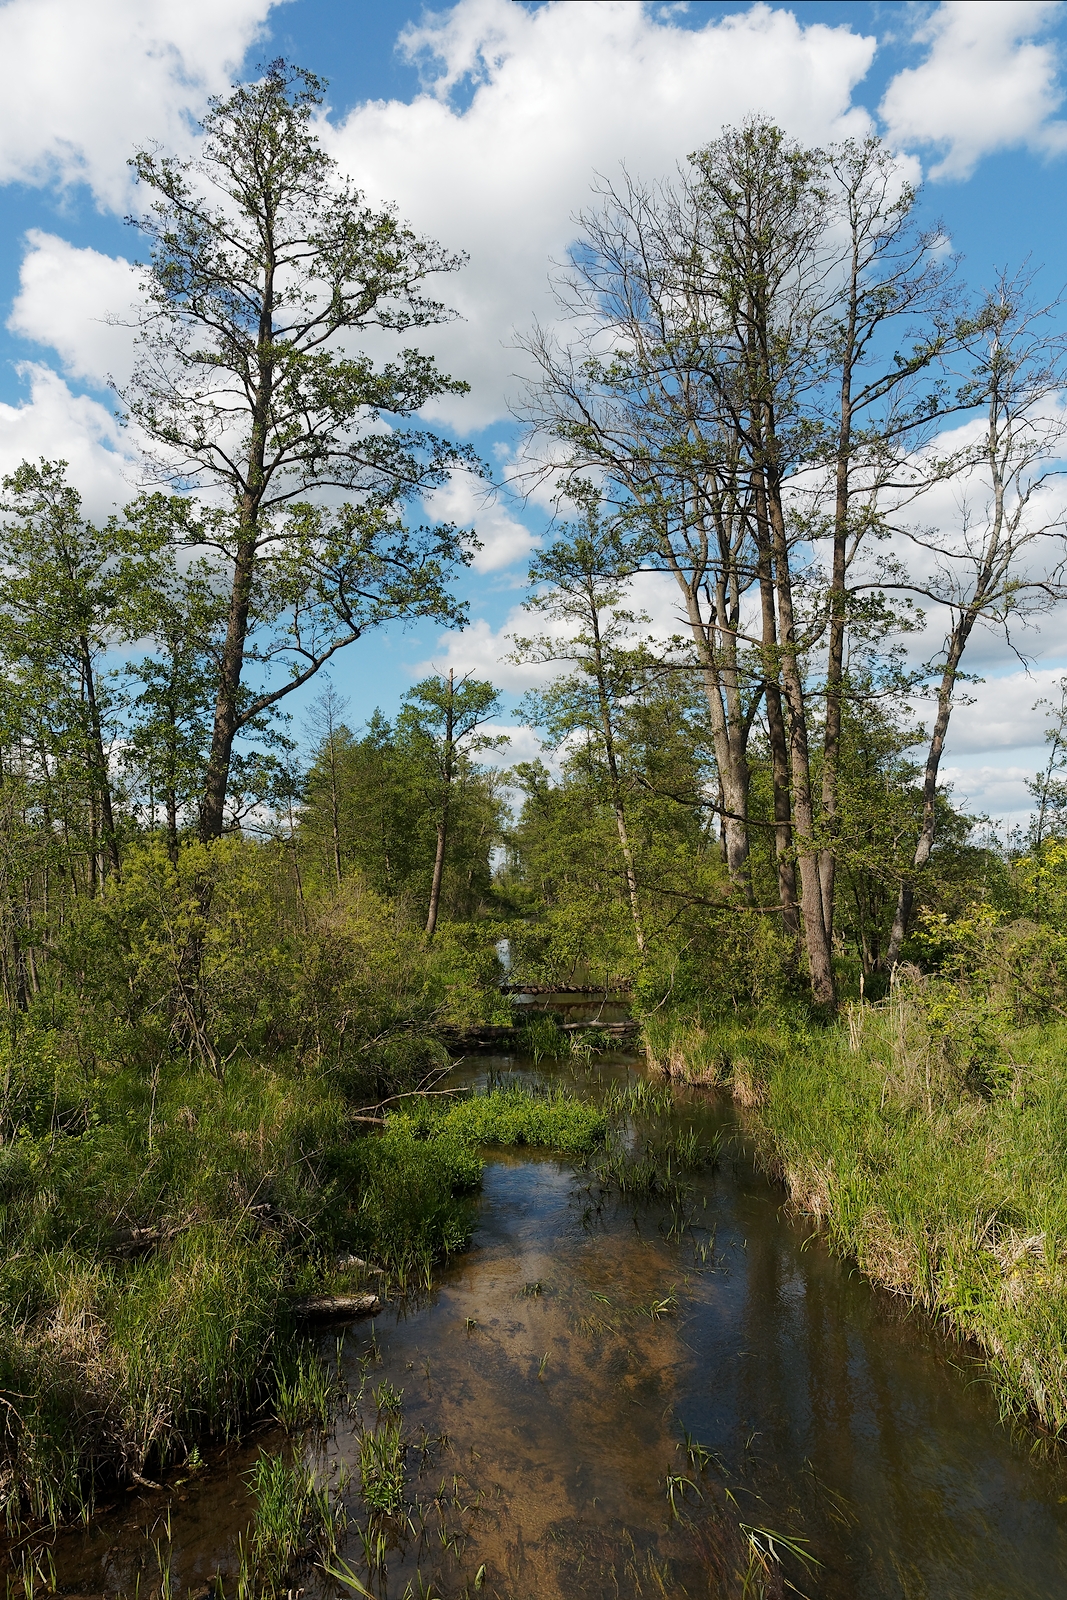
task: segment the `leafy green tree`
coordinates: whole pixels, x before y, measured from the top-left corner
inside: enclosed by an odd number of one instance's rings
[[[226,602],[203,563],[181,574],[170,561],[161,563],[155,584],[143,595],[140,609],[144,635],[153,645],[148,653],[126,664],[130,682],[129,731],[123,753],[124,765],[147,795],[150,824],[155,827],[157,805],[162,807],[167,846],[172,864],[177,862],[180,830],[194,814],[203,783],[211,734],[210,711],[217,667],[211,646],[225,617]]]
[[[437,924],[448,844],[455,782],[462,764],[479,751],[502,748],[509,737],[480,734],[476,731],[499,712],[500,695],[491,684],[466,675],[457,681],[451,668],[446,678],[441,674],[423,680],[405,695],[405,704],[399,719],[399,729],[421,740],[430,755],[437,777],[436,843],[426,925],[427,938],[432,940]]]
[[[152,246],[145,284],[148,306],[139,324],[140,362],[124,397],[163,481],[203,488],[223,503],[189,538],[212,551],[227,573],[228,609],[216,675],[210,746],[200,801],[200,832],[205,841],[222,834],[233,746],[242,731],[363,633],[394,618],[429,617],[454,625],[464,616],[447,589],[449,577],[470,551],[453,526],[409,530],[402,519],[405,503],[443,481],[454,464],[474,457],[407,421],[436,396],[466,391],[413,347],[380,364],[351,348],[360,333],[400,338],[450,315],[426,290],[427,278],[458,269],[462,260],[403,227],[391,210],[373,211],[339,175],[313,129],[324,84],[311,74],[276,60],[258,83],[239,85],[227,99],[214,99],[204,120],[202,155],[193,163],[142,150],[131,165],[153,198],[151,212],[135,221]],[[248,666],[285,668],[285,681],[244,693]],[[332,501],[307,499],[328,490]]]
[[[299,843],[310,881],[324,884],[358,874],[375,890],[424,923],[432,886],[441,798],[441,778],[435,741],[419,723],[403,717],[393,726],[377,711],[359,738],[339,718],[343,704],[334,706],[330,723],[320,714],[318,727],[322,735],[307,775],[299,817]],[[449,794],[446,852],[440,894],[440,908],[451,918],[472,918],[490,900],[492,883],[491,852],[503,829],[500,778],[480,767],[462,747],[455,754]]]
[[[34,464],[26,463],[4,478],[0,528],[0,647],[20,687],[20,703],[29,718],[25,728],[38,748],[43,774],[55,780],[59,770],[73,763],[83,775],[88,814],[90,888],[95,889],[101,866],[117,874],[120,866],[120,842],[110,753],[118,727],[119,700],[113,679],[102,664],[107,651],[129,630],[155,568],[156,534],[126,519],[112,518],[100,529],[83,517],[79,492],[65,481],[65,462]]]
[[[627,815],[626,791],[620,771],[618,719],[621,703],[632,694],[635,672],[635,626],[650,619],[637,616],[622,603],[624,585],[633,572],[633,559],[615,533],[601,525],[595,508],[590,502],[584,524],[565,529],[564,535],[530,564],[529,580],[534,589],[524,605],[562,625],[562,631],[516,640],[515,660],[523,663],[568,664],[576,670],[554,679],[548,688],[527,694],[523,707],[535,725],[545,727],[556,749],[576,732],[597,741],[606,771],[638,951],[645,950],[638,883]]]
[[[1045,735],[1049,756],[1046,766],[1027,786],[1037,808],[1031,828],[1031,841],[1038,849],[1049,834],[1062,834],[1067,820],[1067,763],[1067,676],[1059,680],[1059,702],[1055,703],[1042,699],[1035,703],[1034,710],[1039,706],[1047,706],[1051,713]]]
[[[1067,526],[1062,511],[1045,492],[1058,475],[1067,425],[1057,404],[1067,377],[1067,338],[1052,322],[1055,305],[1035,305],[1030,297],[1030,274],[1004,275],[974,325],[967,350],[973,364],[963,394],[985,413],[980,439],[963,454],[959,526],[943,530],[902,522],[902,530],[926,565],[927,576],[907,574],[900,585],[941,607],[947,619],[944,642],[928,669],[936,681],[935,706],[923,774],[923,817],[910,869],[901,878],[888,955],[889,966],[895,965],[910,925],[917,880],[930,859],[937,837],[939,772],[964,656],[976,628],[1002,629],[1008,638],[1027,615],[1043,611],[1067,592]]]

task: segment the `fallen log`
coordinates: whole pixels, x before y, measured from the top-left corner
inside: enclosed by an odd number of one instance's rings
[[[375,1314],[381,1310],[382,1303],[378,1296],[370,1293],[313,1296],[297,1301],[293,1308],[295,1316],[303,1320],[330,1320],[363,1316]]]

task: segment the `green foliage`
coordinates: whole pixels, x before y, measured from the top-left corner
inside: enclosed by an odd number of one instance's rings
[[[215,655],[215,713],[199,808],[201,838],[221,835],[234,741],[244,729],[370,629],[396,618],[432,617],[453,625],[464,616],[447,585],[471,554],[469,543],[452,525],[411,528],[404,523],[404,503],[443,482],[454,464],[476,465],[470,453],[403,423],[434,397],[466,390],[411,345],[411,331],[446,319],[446,309],[424,291],[428,276],[457,269],[461,261],[402,225],[390,208],[374,212],[339,174],[317,135],[315,120],[324,86],[314,75],[275,60],[261,77],[209,102],[200,159],[185,163],[158,150],[138,152],[131,163],[152,209],[135,221],[151,248],[137,365],[124,398],[149,447],[199,489],[222,492],[206,541],[217,551],[229,598],[225,647]],[[377,363],[350,343],[368,328],[403,336],[404,347]],[[348,497],[334,507],[308,501],[306,495],[328,482]],[[287,669],[281,683],[249,685],[246,668]]]
[[[403,1417],[393,1414],[391,1408],[380,1403],[378,1416],[374,1426],[361,1432],[359,1442],[359,1466],[362,1494],[369,1512],[395,1516],[403,1507],[405,1488],[405,1462],[406,1446],[403,1435]]]
[[[419,1137],[456,1137],[467,1143],[536,1146],[568,1153],[585,1153],[605,1135],[606,1117],[596,1107],[561,1092],[540,1096],[519,1088],[507,1088],[463,1098],[442,1110],[426,1099],[416,1103],[412,1110],[393,1114],[389,1123],[409,1129]]]
[[[274,1379],[275,1410],[279,1421],[290,1432],[299,1432],[313,1423],[324,1431],[329,1425],[342,1387],[336,1374],[310,1346],[283,1353],[275,1368]]]
[[[420,718],[403,712],[394,727],[376,712],[359,739],[340,721],[325,729],[307,778],[305,802],[300,811],[298,842],[308,879],[328,883],[357,872],[373,890],[395,900],[425,921],[434,867],[442,785],[435,746]],[[448,833],[442,890],[442,917],[456,919],[474,916],[492,900],[490,853],[503,828],[503,810],[497,778],[476,765],[470,753],[458,750],[449,786]]]
[[[287,1462],[282,1456],[266,1452],[258,1457],[247,1479],[256,1506],[249,1537],[241,1542],[241,1560],[236,1589],[236,1600],[274,1600],[275,1595],[292,1592],[293,1581],[314,1563],[319,1565],[336,1558],[339,1541],[348,1523],[340,1497],[331,1496],[328,1486],[318,1481],[311,1468],[301,1461]]]
[[[339,1206],[333,1226],[345,1236],[343,1241],[374,1255],[402,1281],[412,1277],[425,1281],[433,1262],[467,1245],[473,1223],[473,1212],[464,1198],[480,1185],[482,1166],[479,1156],[459,1134],[442,1129],[440,1136],[422,1136],[402,1119],[392,1118],[383,1133],[333,1148],[327,1164]]]
[[[356,878],[348,878],[335,893],[324,898],[305,944],[299,994],[300,1052],[320,1070],[340,1072],[353,1093],[382,1096],[397,1088],[409,1089],[448,1061],[434,1031],[478,1021],[491,1000],[486,988],[495,971],[495,955],[464,942],[458,930],[446,925],[431,945],[399,909]]]
[[[569,1042],[567,1036],[552,1015],[545,1013],[532,1013],[522,1017],[518,1042],[520,1053],[531,1056],[536,1063],[545,1058],[562,1059],[569,1049]]]

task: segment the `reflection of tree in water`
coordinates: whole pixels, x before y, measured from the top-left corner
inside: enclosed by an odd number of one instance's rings
[[[861,1277],[781,1213],[781,1194],[753,1173],[743,1149],[728,1149],[718,1173],[688,1173],[696,1233],[678,1233],[670,1204],[642,1204],[554,1159],[491,1158],[473,1248],[440,1273],[432,1293],[406,1301],[394,1325],[378,1324],[364,1405],[385,1385],[402,1392],[406,1450],[405,1507],[386,1531],[385,1573],[368,1586],[391,1600],[427,1592],[455,1600],[467,1591],[502,1600],[605,1600],[609,1596],[742,1595],[785,1595],[784,1582],[822,1600],[995,1600],[1057,1594],[1065,1565],[1061,1467],[1033,1460],[996,1429],[991,1398],[952,1370],[953,1351],[901,1302],[871,1291]],[[249,1449],[176,1491],[174,1503],[174,1579],[196,1593],[248,1521]],[[133,1593],[139,1528],[125,1534],[103,1520],[85,1543],[96,1555],[61,1568],[69,1592]],[[694,1123],[706,1142],[732,1117],[695,1093],[656,1107],[655,1124],[665,1141]],[[324,1471],[346,1460],[353,1469],[352,1520],[368,1526],[358,1491],[359,1407],[355,1402],[320,1449]],[[354,1329],[344,1352],[354,1394],[371,1341]],[[803,1539],[822,1566],[811,1571],[786,1541]],[[596,1075],[573,1068],[570,1081],[582,1093],[596,1092]],[[354,1535],[341,1555],[368,1578]],[[524,1082],[559,1078],[525,1066]]]

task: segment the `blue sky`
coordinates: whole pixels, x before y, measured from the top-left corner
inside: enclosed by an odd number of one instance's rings
[[[1064,192],[1067,158],[1063,5],[1031,3],[729,5],[718,0],[643,5],[601,0],[517,4],[507,0],[461,0],[454,6],[338,0],[4,0],[0,5],[0,59],[6,67],[0,131],[0,469],[28,455],[66,456],[94,515],[134,491],[137,461],[112,417],[105,377],[129,363],[128,341],[103,320],[130,300],[128,260],[138,242],[121,218],[136,205],[124,164],[130,150],[152,140],[191,153],[195,119],[207,95],[280,53],[330,79],[324,139],[374,200],[393,200],[417,228],[471,254],[470,267],[447,287],[464,320],[434,337],[441,361],[472,384],[471,396],[433,418],[505,472],[517,444],[507,405],[519,385],[515,332],[552,312],[546,289],[551,261],[565,252],[595,173],[613,174],[621,160],[649,179],[667,174],[690,150],[751,110],[773,114],[794,136],[814,142],[875,128],[924,183],[924,215],[942,220],[974,288],[989,284],[997,268],[1031,258],[1052,294],[1067,278]],[[529,551],[546,526],[546,505],[485,504],[461,483],[433,509],[477,524],[486,548],[464,585],[473,626],[452,639],[431,628],[390,632],[354,646],[332,675],[358,723],[379,703],[388,714],[426,663],[471,668],[501,683],[513,707],[524,676],[500,661],[516,618]],[[1041,716],[1030,708],[1067,665],[1061,614],[1030,636],[1031,679],[995,638],[978,642],[970,665],[987,679],[955,719],[948,760],[959,794],[999,817],[1025,809],[1023,778],[1040,760]]]

